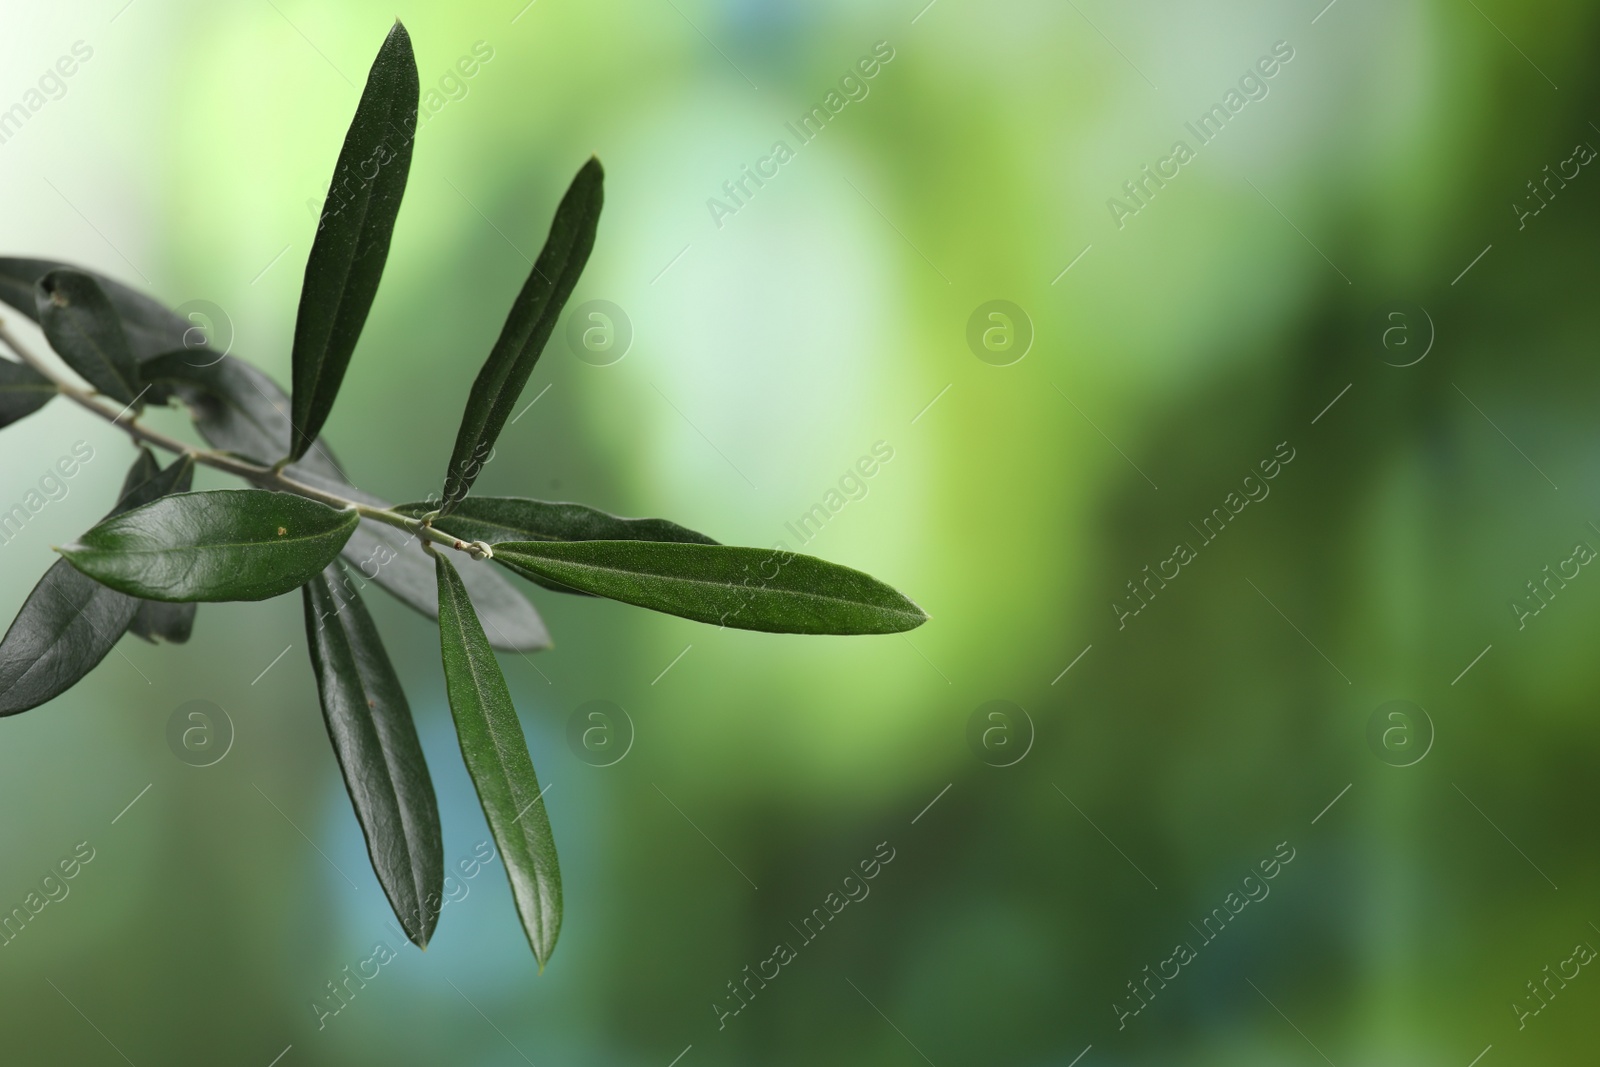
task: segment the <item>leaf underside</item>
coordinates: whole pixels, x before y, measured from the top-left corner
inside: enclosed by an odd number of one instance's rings
[[[439,590],[441,649],[448,697],[464,759],[506,867],[519,917],[541,970],[553,950],[561,924],[562,900],[559,866],[548,817],[529,752],[502,673],[474,613],[455,567],[442,555],[435,557]]]
[[[141,374],[152,387],[151,397],[177,397],[189,410],[199,434],[214,447],[268,466],[287,452],[292,432],[289,416],[289,398],[272,379],[246,361],[201,350],[178,349],[159,354],[141,365]],[[307,472],[344,487],[349,485],[325,441],[318,439],[295,464],[284,471],[293,478]]]
[[[435,794],[406,697],[376,628],[355,587],[337,562],[304,584],[303,591],[308,647],[328,732],[377,877],[409,939],[424,949],[435,929],[442,904],[444,860]]]
[[[344,559],[358,570],[360,578],[374,581],[411,608],[431,619],[438,619],[438,587],[434,563],[415,535],[372,519],[363,519],[341,553]],[[528,652],[551,648],[551,637],[541,617],[525,596],[494,567],[473,564],[460,573],[493,648],[507,651]],[[374,507],[391,508],[388,502],[362,491],[301,475],[302,480]]]
[[[142,362],[162,352],[183,348],[192,335],[194,323],[183,318],[155,299],[99,273],[59,261],[9,257],[0,257],[0,301],[25,315],[37,325],[39,318],[35,287],[39,280],[52,271],[66,269],[85,274],[97,281],[119,316],[126,339],[136,358]]]
[[[63,269],[47,273],[36,285],[38,321],[51,347],[70,367],[101,393],[123,404],[133,405],[142,392],[139,370],[113,304],[92,276],[75,270]]]

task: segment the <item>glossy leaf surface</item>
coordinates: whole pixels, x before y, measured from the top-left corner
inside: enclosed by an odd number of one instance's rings
[[[56,560],[29,595],[4,638],[0,640],[0,715],[10,715],[41,705],[75,685],[97,665],[119,639],[138,608],[140,601],[112,590],[73,568],[66,560]]]
[[[329,414],[379,286],[408,177],[417,120],[419,82],[409,34],[397,20],[376,57],[341,150],[306,266],[292,350],[293,377],[292,422],[295,430],[288,455],[296,460],[306,453]]]
[[[308,645],[328,733],[365,839],[373,868],[408,938],[425,948],[435,928],[442,903],[444,860],[436,798],[409,705],[377,630],[352,582],[336,562],[303,586]]]
[[[304,497],[252,489],[191,493],[166,497],[100,523],[73,543],[59,550],[74,566],[99,581],[129,595],[170,602],[260,600],[290,592],[315,576],[337,556],[359,519],[354,509],[336,509]]]
[[[127,628],[128,632],[153,643],[158,640],[179,644],[187,642],[191,635],[198,605],[194,603],[168,603],[142,599],[134,616]],[[140,460],[130,472],[122,494],[120,511],[147,502],[155,496],[145,496],[149,488],[140,489],[143,484],[163,474],[149,450],[142,447]],[[193,481],[193,462],[186,457],[179,457],[167,471],[161,481],[162,495],[189,492]]]
[[[774,632],[817,634],[864,634],[901,632],[920,626],[928,617],[915,603],[870,575],[815,558],[774,550],[731,546],[627,541],[501,543],[493,546],[494,560],[597,595],[698,621],[736,628]]]
[[[559,205],[546,242],[524,286],[516,298],[499,337],[472,386],[446,474],[441,511],[449,513],[468,493],[519,399],[525,385],[592,250],[603,201],[603,171],[597,159],[591,158],[580,170]]]
[[[436,558],[440,615],[441,649],[448,696],[463,756],[499,850],[505,863],[519,917],[541,969],[553,950],[561,924],[562,900],[559,866],[547,813],[524,736],[502,674],[454,566],[441,555]]]

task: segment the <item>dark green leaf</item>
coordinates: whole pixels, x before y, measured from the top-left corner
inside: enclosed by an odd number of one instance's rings
[[[30,594],[0,645],[0,715],[14,714],[45,703],[75,685],[100,662],[126,630],[141,601],[110,589],[72,567],[66,560],[57,560]],[[191,460],[182,456],[170,468],[125,489],[113,516],[158,498],[193,469]],[[155,464],[148,450],[142,450],[127,479],[130,483]]]
[[[360,518],[354,509],[337,509],[300,496],[244,488],[169,496],[100,523],[71,545],[58,549],[67,560],[91,577],[129,595],[168,602],[262,600],[296,589],[325,568],[338,554]]]
[[[303,456],[327,419],[378,288],[407,180],[417,120],[419,84],[410,38],[397,20],[376,58],[339,156],[306,267],[293,344],[293,426],[297,429],[288,455],[294,460]]]
[[[518,542],[493,545],[495,560],[587,592],[697,621],[735,628],[775,632],[821,634],[895,633],[912,629],[926,621],[927,615],[911,600],[869,575],[815,558],[774,550],[730,546],[612,540],[577,542]]]
[[[139,372],[115,308],[93,277],[67,268],[47,273],[39,282],[36,293],[40,325],[52,348],[69,366],[104,395],[125,404],[133,404],[142,389]]]
[[[184,644],[191,638],[198,605],[192,602],[180,603],[167,603],[141,599],[137,612],[127,628],[129,632],[147,641],[154,643],[160,640],[175,644]]]
[[[127,477],[117,505],[107,518],[118,516],[174,493],[186,493],[192,482],[194,463],[189,455],[181,455],[165,469],[158,469],[147,477],[142,477],[155,465],[153,456],[145,449],[141,449],[141,454]]]
[[[245,361],[199,351],[180,350],[163,353],[141,366],[142,377],[162,391],[176,396],[189,408],[199,433],[214,447],[268,465],[287,452],[291,433],[288,396],[266,375]],[[292,478],[308,473],[344,488],[349,486],[325,442],[319,439],[300,461],[285,470]]]
[[[0,358],[0,428],[4,428],[40,409],[57,394],[56,388],[50,381],[27,365]]]
[[[161,471],[160,465],[153,452],[148,447],[140,445],[137,450],[138,454],[134,463],[126,475],[118,499],[118,511],[128,509],[120,506],[139,486],[157,476]]]
[[[559,867],[547,813],[523,733],[503,677],[455,568],[441,555],[436,558],[442,657],[449,701],[465,761],[506,868],[521,922],[541,970],[554,948],[561,924],[562,898]]]
[[[549,502],[521,498],[467,497],[450,514],[433,520],[436,527],[465,541],[481,540],[487,543],[537,540],[546,541],[626,540],[718,544],[712,539],[667,520],[654,518],[626,519],[577,503]],[[506,568],[553,591],[591,595],[562,585],[507,561]],[[434,509],[427,502],[397,506],[397,511],[417,518]]]
[[[158,301],[99,273],[57,261],[19,258],[0,258],[0,301],[21,312],[37,324],[39,317],[35,288],[38,281],[52,271],[60,269],[77,270],[95,279],[116,309],[131,349],[137,359],[144,360],[163,352],[183,347],[194,338],[194,323],[181,317]]]
[[[41,705],[75,685],[101,661],[124,632],[137,609],[140,601],[110,589],[72,567],[66,560],[55,561],[29,596],[0,644],[0,715],[11,715]]]
[[[603,171],[597,159],[591,158],[580,170],[559,205],[546,242],[526,282],[512,306],[500,336],[474,382],[461,423],[445,480],[441,511],[450,512],[466,496],[516,403],[592,251],[603,200]]]
[[[357,568],[362,577],[374,581],[411,608],[432,619],[438,618],[435,564],[415,535],[372,519],[363,519],[341,553],[346,562]],[[461,575],[494,648],[522,652],[542,650],[551,646],[549,633],[535,609],[512,583],[491,567],[471,566]],[[328,480],[292,466],[288,469],[306,484],[373,507],[391,509],[391,503],[341,481]]]
[[[154,500],[157,496],[190,492],[193,478],[193,462],[188,456],[180,456],[165,472],[160,469],[149,449],[140,448],[141,455],[125,480],[119,511]],[[193,603],[167,603],[141,599],[138,609],[127,628],[129,632],[152,643],[159,639],[178,644],[187,642],[192,632],[197,605]]]
[[[378,879],[409,939],[424,949],[435,928],[442,904],[444,862],[436,798],[408,702],[378,633],[353,584],[336,562],[303,586],[308,644],[327,728]]]

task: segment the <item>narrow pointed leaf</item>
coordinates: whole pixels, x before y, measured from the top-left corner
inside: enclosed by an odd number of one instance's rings
[[[303,590],[308,645],[327,729],[380,884],[408,937],[424,949],[434,931],[442,904],[444,862],[436,798],[409,705],[375,626],[349,577],[336,562],[306,583]]]
[[[876,634],[902,632],[919,626],[928,618],[921,608],[897,591],[866,574],[815,558],[776,550],[716,545],[616,541],[520,542],[493,545],[494,560],[597,595],[698,621],[740,629],[807,634]]]
[[[50,381],[27,365],[0,358],[0,428],[4,428],[37,411],[57,395],[57,390]]]
[[[363,519],[341,553],[344,560],[357,570],[361,579],[372,580],[411,608],[431,619],[438,619],[438,586],[434,561],[414,535],[373,519]],[[529,600],[494,567],[470,566],[459,573],[493,647],[499,650],[525,652],[547,649],[552,643],[546,626]],[[356,488],[302,471],[297,476],[306,483],[369,506],[392,509],[390,502]]]
[[[292,351],[293,375],[292,421],[296,431],[288,455],[299,460],[317,436],[330,411],[379,286],[408,175],[416,127],[419,91],[417,70],[408,33],[397,20],[376,57],[339,156],[306,267]]]
[[[159,301],[97,272],[58,261],[22,258],[0,257],[0,300],[38,323],[39,313],[36,296],[36,283],[47,274],[60,269],[74,270],[92,277],[106,294],[117,313],[135,359],[146,360],[160,353],[184,347],[194,340],[194,323],[180,316]]]
[[[603,200],[603,171],[597,159],[591,158],[580,170],[559,205],[546,242],[528,278],[514,302],[498,339],[473,384],[446,474],[441,510],[448,513],[464,499],[509,417],[592,251]]]
[[[127,628],[142,602],[105,586],[77,570],[64,559],[55,561],[28,597],[4,638],[0,640],[0,715],[11,715],[40,705],[72,687],[98,665]],[[184,472],[192,470],[192,462],[183,456],[170,468],[125,488],[114,515],[164,495]],[[147,450],[142,450],[127,479],[133,483],[155,463]]]
[[[292,591],[316,575],[336,557],[359,520],[355,509],[337,509],[300,496],[244,488],[169,496],[104,521],[59,551],[72,564],[98,581],[130,595],[167,602],[261,600]]]
[[[561,924],[562,900],[559,866],[546,809],[525,739],[502,674],[455,567],[441,555],[436,558],[442,656],[448,696],[464,758],[492,832],[504,860],[518,913],[541,970],[554,948]]]
[[[104,395],[125,404],[133,404],[141,389],[139,372],[116,310],[93,277],[67,268],[47,273],[37,284],[36,295],[40,325],[52,348],[70,367]]]
[[[434,526],[463,540],[489,543],[537,540],[549,541],[630,540],[716,544],[712,539],[667,520],[651,518],[625,519],[581,504],[527,499],[468,496],[450,514],[434,519]],[[505,560],[506,568],[553,591],[590,595],[552,581],[532,571]],[[395,508],[403,514],[419,517],[434,509],[428,503],[412,503]]]

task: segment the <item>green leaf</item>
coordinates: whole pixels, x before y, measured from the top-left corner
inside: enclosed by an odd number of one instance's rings
[[[160,640],[175,644],[184,644],[191,638],[198,605],[192,602],[178,603],[167,603],[149,600],[140,600],[138,610],[126,630],[153,644]]]
[[[166,497],[104,521],[58,552],[76,567],[102,583],[133,596],[169,602],[263,600],[295,589],[316,575],[336,557],[360,518],[354,509],[336,509],[298,495],[245,489],[191,493]]]
[[[101,661],[125,631],[140,602],[113,590],[74,569],[66,560],[56,560],[30,594],[0,644],[0,716],[14,714],[39,706],[75,685]]]
[[[577,542],[517,542],[492,545],[496,561],[587,592],[701,622],[758,631],[817,634],[876,634],[902,632],[919,626],[928,618],[921,608],[894,589],[861,572],[811,557],[774,550],[730,546],[610,540]]]
[[[137,360],[146,360],[157,354],[182,347],[193,337],[194,323],[181,317],[160,302],[97,272],[58,261],[0,257],[0,300],[38,324],[39,316],[36,295],[36,282],[52,271],[66,269],[89,275],[97,282],[110,300],[120,319],[128,342]]]
[[[27,365],[0,358],[0,429],[8,426],[37,411],[57,395],[57,390],[50,381]]]
[[[506,497],[468,497],[449,515],[435,518],[433,526],[465,541],[481,540],[487,543],[536,540],[545,541],[628,540],[717,544],[714,540],[667,520],[651,518],[625,519],[581,504]],[[507,561],[506,568],[553,591],[590,595],[560,584]],[[395,507],[398,512],[418,518],[434,509],[429,503],[414,503]]]
[[[65,559],[55,561],[30,594],[0,644],[0,716],[14,714],[41,705],[75,685],[100,662],[126,630],[141,601],[110,589],[72,567]],[[169,469],[126,488],[113,516],[158,498],[193,469],[191,460],[182,456]],[[154,457],[143,449],[128,476],[130,484],[154,465]]]
[[[269,465],[288,451],[291,434],[288,397],[276,383],[252,365],[233,357],[221,357],[196,349],[165,352],[141,366],[142,377],[166,394],[176,395],[188,408],[198,431],[211,446]],[[308,473],[347,489],[349,484],[325,442],[319,439],[300,461],[285,469],[292,478]]]
[[[136,461],[126,475],[118,499],[119,510],[128,510],[120,506],[139,486],[157,476],[161,471],[160,465],[151,449],[143,445],[138,445]]]
[[[116,311],[99,284],[89,275],[69,269],[52,271],[39,280],[36,295],[40,325],[53,350],[73,369],[101,393],[124,404],[133,404],[142,389],[139,372]]]
[[[432,935],[442,906],[444,860],[435,793],[406,697],[376,628],[354,585],[336,562],[306,583],[303,590],[308,645],[327,729],[368,848],[373,869],[409,939],[424,949]]]
[[[296,430],[288,456],[299,460],[317,436],[331,409],[378,288],[407,181],[417,120],[419,84],[410,38],[397,20],[374,62],[342,147],[306,267],[292,350],[293,378],[292,422]]]
[[[149,449],[141,447],[139,459],[126,477],[118,511],[122,511],[164,495],[189,492],[192,485],[194,464],[188,456],[180,456],[166,471],[162,471]],[[193,603],[167,603],[140,599],[138,609],[127,627],[128,631],[145,640],[153,643],[159,639],[178,644],[187,642],[192,632],[197,605]]]
[[[592,251],[603,200],[603,170],[598,160],[592,157],[580,170],[559,205],[546,242],[528,278],[513,304],[498,340],[474,382],[463,416],[445,480],[441,510],[448,514],[468,493],[516,403]]]
[[[455,568],[441,555],[436,556],[442,656],[448,697],[465,761],[496,842],[503,857],[521,922],[541,970],[554,948],[561,924],[562,898],[559,867],[547,813],[529,752],[504,679]]]

